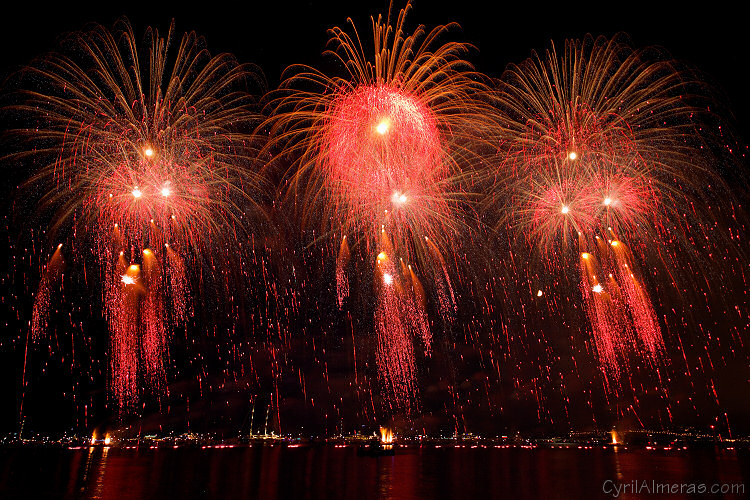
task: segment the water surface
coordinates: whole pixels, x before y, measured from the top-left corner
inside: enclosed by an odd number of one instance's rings
[[[538,499],[573,498],[612,498],[615,485],[641,483],[699,484],[750,483],[750,452],[739,450],[644,450],[517,448],[433,446],[400,447],[394,457],[357,457],[356,446],[337,447],[330,445],[292,447],[255,445],[229,448],[163,448],[155,449],[81,448],[0,448],[0,499],[43,498],[126,500],[131,499],[275,498],[304,499],[367,499],[530,498]],[[745,495],[719,494],[691,495],[686,492],[653,498],[739,498]],[[644,498],[626,491],[617,498]],[[608,480],[610,495],[603,493],[604,482]]]

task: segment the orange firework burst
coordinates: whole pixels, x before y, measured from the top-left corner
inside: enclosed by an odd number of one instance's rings
[[[641,268],[674,268],[683,248],[696,254],[691,234],[702,231],[715,219],[709,200],[724,185],[702,149],[707,134],[699,134],[695,121],[706,113],[696,89],[706,89],[697,76],[655,50],[633,51],[620,36],[610,40],[588,36],[582,41],[566,41],[562,55],[553,46],[544,56],[536,55],[519,65],[510,65],[498,84],[497,105],[503,127],[501,163],[492,173],[495,181],[488,201],[493,210],[500,209],[500,224],[520,230],[523,239],[539,250],[546,263],[565,269],[578,269],[577,278],[607,385],[618,377],[628,346],[644,348],[650,360],[657,361],[664,350],[661,328],[645,286]],[[579,266],[568,258],[580,259]]]
[[[229,238],[236,238],[245,225],[247,207],[253,207],[263,181],[249,163],[256,116],[251,110],[253,99],[248,89],[260,81],[254,68],[238,64],[230,54],[209,55],[203,40],[192,33],[182,36],[174,55],[168,53],[175,25],[171,25],[166,38],[149,28],[144,46],[140,48],[128,20],[120,20],[111,31],[99,25],[66,37],[58,52],[41,57],[18,74],[16,103],[7,109],[27,125],[12,131],[25,147],[12,158],[41,164],[29,183],[45,191],[43,202],[55,210],[54,228],[69,227],[78,240],[84,235],[95,251],[104,274],[104,303],[112,341],[112,388],[116,401],[124,407],[137,399],[139,376],[153,389],[161,384],[168,331],[172,326],[184,322],[190,311],[186,267],[191,261],[201,265],[207,251]]]
[[[364,250],[370,273],[374,255],[385,250],[391,262],[414,263],[427,278],[440,297],[451,297],[453,292],[442,255],[449,251],[458,235],[466,229],[468,199],[466,192],[478,148],[468,149],[468,144],[478,145],[488,128],[484,81],[462,57],[469,47],[458,42],[437,43],[438,38],[454,25],[439,26],[427,33],[422,25],[408,36],[403,29],[410,2],[399,13],[395,25],[388,24],[391,17],[372,19],[374,60],[366,56],[359,34],[352,22],[353,35],[333,27],[327,52],[348,70],[344,76],[330,76],[307,66],[292,67],[279,92],[272,96],[269,106],[274,113],[266,125],[272,130],[273,144],[285,147],[285,153],[295,156],[295,167],[286,174],[285,200],[294,203],[304,227],[318,227],[328,234],[353,235],[352,241],[342,242],[336,272],[339,294],[350,292],[344,267],[355,242]],[[414,283],[410,276],[394,266],[392,280]],[[412,383],[393,381],[395,369],[385,370],[393,386],[410,387]],[[401,324],[402,320],[376,321],[376,325]],[[417,311],[423,305],[399,309]],[[391,335],[380,328],[378,335]],[[456,306],[448,303],[444,312]]]

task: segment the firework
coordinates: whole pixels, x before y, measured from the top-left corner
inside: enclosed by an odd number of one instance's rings
[[[553,46],[543,55],[536,55],[519,65],[510,65],[499,81],[497,99],[501,131],[501,162],[492,173],[494,182],[488,204],[499,211],[500,226],[510,227],[521,241],[535,248],[547,273],[554,269],[561,287],[566,281],[577,282],[606,386],[614,388],[631,353],[642,351],[653,366],[665,362],[663,332],[645,283],[650,270],[663,269],[671,275],[689,255],[701,260],[703,247],[695,247],[693,238],[715,222],[711,199],[723,184],[703,147],[708,139],[695,123],[706,114],[698,91],[705,88],[695,75],[654,50],[633,51],[620,36],[610,40],[589,37],[579,41],[566,41],[562,55]],[[531,266],[531,281],[540,279]]]
[[[404,314],[407,301],[398,279],[394,265],[385,253],[381,252],[377,259],[378,291],[377,308],[375,312],[375,323],[377,339],[376,357],[383,383],[388,389],[397,403],[410,406],[416,391],[416,368],[413,343],[410,333],[409,318]]]
[[[294,205],[303,227],[351,238],[340,243],[336,267],[337,291],[340,307],[351,288],[347,267],[355,247],[367,273],[371,273],[376,254],[387,255],[390,269],[375,281],[387,280],[394,283],[376,283],[378,302],[375,325],[379,339],[378,361],[394,387],[411,387],[411,383],[394,382],[396,377],[405,380],[415,374],[411,353],[402,347],[403,361],[383,347],[386,343],[403,345],[414,341],[403,334],[406,309],[419,319],[420,329],[428,353],[430,334],[424,310],[424,295],[437,294],[443,316],[455,311],[455,297],[443,254],[451,254],[457,239],[467,228],[471,173],[479,154],[467,146],[480,144],[489,126],[484,111],[490,109],[481,98],[487,89],[484,81],[463,58],[469,46],[460,43],[436,41],[453,26],[440,26],[427,33],[422,25],[407,35],[404,25],[410,2],[399,13],[395,25],[388,24],[392,16],[372,18],[374,58],[368,57],[354,24],[351,34],[339,28],[332,28],[328,53],[348,70],[344,76],[329,76],[311,67],[291,67],[280,91],[272,95],[269,106],[273,114],[267,124],[276,146],[284,147],[284,153],[295,158],[294,167],[285,174],[284,200]],[[397,283],[410,283],[397,301],[388,290]],[[405,376],[394,376],[402,366]]]
[[[43,272],[33,306],[32,315],[31,330],[32,338],[36,340],[40,339],[47,329],[49,314],[51,289],[57,284],[63,267],[62,248],[62,244],[59,244],[46,266]]]
[[[255,211],[262,181],[250,162],[253,145],[252,130],[257,115],[252,112],[253,99],[248,89],[260,82],[254,67],[238,64],[230,54],[209,55],[203,40],[191,32],[173,43],[174,24],[163,39],[156,30],[148,29],[143,46],[139,45],[128,20],[121,20],[110,30],[99,25],[66,37],[59,51],[38,59],[18,74],[15,103],[7,109],[27,125],[11,132],[25,147],[11,159],[32,162],[36,169],[29,183],[44,191],[43,206],[52,208],[55,235],[71,235],[74,249],[84,257],[92,252],[103,275],[103,302],[111,338],[111,390],[121,408],[137,400],[139,379],[157,393],[164,380],[164,366],[169,330],[185,322],[191,312],[188,274],[192,267],[201,267],[241,234]],[[44,278],[38,302],[49,292]],[[35,319],[35,335],[43,322]]]

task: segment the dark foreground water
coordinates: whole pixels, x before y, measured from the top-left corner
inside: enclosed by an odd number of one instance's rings
[[[229,448],[128,449],[108,448],[63,449],[49,448],[0,448],[0,499],[28,498],[103,499],[184,499],[219,498],[357,499],[530,498],[548,499],[561,498],[742,498],[750,495],[750,451],[674,450],[668,451],[587,449],[414,447],[400,448],[393,457],[359,457],[355,447],[314,446],[293,448],[257,445]],[[721,485],[747,484],[746,494],[721,494]],[[678,488],[674,494],[656,493],[656,487]],[[699,491],[701,483],[708,489],[706,494],[690,494]],[[709,493],[717,484],[719,493]]]

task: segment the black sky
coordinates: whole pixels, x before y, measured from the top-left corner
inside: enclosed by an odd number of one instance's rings
[[[557,2],[553,3],[465,0],[450,2],[416,0],[409,22],[428,26],[456,22],[462,27],[454,35],[456,39],[472,43],[480,49],[470,57],[479,70],[492,76],[499,76],[506,64],[527,58],[532,49],[545,49],[551,40],[558,42],[566,38],[579,38],[587,33],[610,36],[618,32],[628,33],[636,47],[659,45],[671,52],[674,57],[692,64],[708,74],[727,94],[733,111],[743,130],[748,130],[750,104],[745,88],[747,33],[742,16],[737,11],[719,4],[676,2]],[[0,18],[0,67],[4,73],[11,67],[26,63],[29,59],[54,47],[56,39],[64,32],[80,29],[89,21],[110,25],[121,15],[127,15],[138,32],[151,25],[166,29],[172,17],[176,20],[178,32],[194,30],[205,36],[211,52],[232,52],[241,61],[261,65],[271,87],[275,85],[283,68],[292,63],[317,64],[327,39],[326,28],[345,24],[347,17],[352,17],[359,26],[366,26],[370,16],[387,10],[387,0],[361,2],[329,1],[287,1],[257,2],[102,2],[90,3],[59,2],[43,5],[33,2],[18,2]]]

